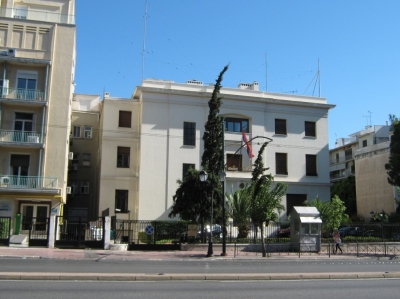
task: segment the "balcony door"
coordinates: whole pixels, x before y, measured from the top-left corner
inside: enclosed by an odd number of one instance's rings
[[[13,140],[17,142],[27,142],[27,137],[32,134],[28,134],[33,131],[33,121],[34,117],[33,113],[23,113],[17,112],[15,113],[14,124],[14,136]]]
[[[12,179],[12,185],[17,186],[26,186],[28,183],[28,176],[29,170],[30,156],[28,155],[24,155],[12,154],[11,157],[10,165],[13,178]]]
[[[37,100],[36,90],[37,88],[37,73],[33,72],[18,72],[17,77],[17,98],[19,99],[32,100]]]

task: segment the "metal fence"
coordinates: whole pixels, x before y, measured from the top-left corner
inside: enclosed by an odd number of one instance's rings
[[[114,239],[114,243],[141,244],[156,244],[179,243],[181,240],[182,235],[186,233],[188,228],[188,223],[181,221],[159,221],[125,220],[117,219],[114,215],[111,219],[111,239]]]
[[[345,242],[400,242],[400,223],[384,223],[374,222],[372,223],[343,223],[339,229],[339,232],[344,243]],[[330,237],[330,234],[325,234],[325,237]]]
[[[400,243],[393,242],[385,243],[387,242],[365,243],[346,243],[340,245],[342,251],[338,250],[335,254],[335,243],[323,243],[316,249],[315,244],[303,243],[297,243],[275,244],[266,242],[265,247],[267,256],[297,256],[300,258],[304,256],[315,256],[326,255],[330,257],[336,254],[351,255],[359,257],[368,256],[382,256],[386,257],[391,256],[400,256]],[[261,244],[234,244],[234,256],[253,255],[258,256],[262,254],[261,248]]]
[[[8,246],[10,242],[11,224],[11,217],[0,217],[0,245],[7,246]]]

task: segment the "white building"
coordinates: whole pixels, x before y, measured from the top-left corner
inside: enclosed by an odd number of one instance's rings
[[[219,113],[226,119],[225,145],[227,165],[226,192],[233,192],[250,181],[252,165],[256,158],[261,145],[265,139],[255,139],[252,143],[254,158],[250,160],[244,147],[236,158],[231,156],[242,144],[242,130],[246,133],[248,139],[259,136],[273,139],[264,152],[264,163],[277,182],[285,182],[289,187],[283,203],[289,213],[293,206],[302,205],[305,200],[311,200],[318,196],[323,200],[330,200],[328,130],[328,111],[336,106],[328,104],[325,98],[268,93],[258,90],[258,82],[248,84],[241,84],[236,88],[222,88],[223,104]],[[177,179],[182,179],[183,173],[190,165],[199,170],[203,151],[203,140],[204,126],[209,112],[208,105],[214,86],[207,86],[197,80],[189,81],[185,84],[159,80],[146,80],[135,89],[132,99],[127,102],[127,110],[141,109],[136,119],[140,120],[140,133],[138,189],[138,201],[132,204],[138,220],[158,220],[167,219],[173,202],[172,198],[178,186]],[[112,196],[113,190],[121,188],[111,184],[106,187],[102,185],[102,190],[107,189],[108,198]],[[111,166],[115,167],[116,155],[115,149],[109,156],[114,158]],[[102,202],[102,195],[100,195],[100,211],[106,207]],[[109,148],[116,147],[115,142],[110,140]],[[108,205],[112,211],[114,207],[110,202]],[[286,211],[281,217],[286,217]]]

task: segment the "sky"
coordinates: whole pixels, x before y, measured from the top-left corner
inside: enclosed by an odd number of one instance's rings
[[[260,90],[277,93],[324,97],[336,107],[329,111],[329,148],[334,148],[336,138],[345,137],[363,129],[368,125],[386,125],[389,113],[399,116],[400,84],[400,0],[325,0],[148,0],[145,14],[146,0],[76,0],[77,56],[75,80],[77,93],[102,95],[105,90],[113,97],[131,97],[134,90],[145,79],[150,78],[174,81],[180,83],[195,79],[206,84],[213,83],[224,66],[230,64],[222,82],[222,86],[234,88],[240,83],[259,82]]]

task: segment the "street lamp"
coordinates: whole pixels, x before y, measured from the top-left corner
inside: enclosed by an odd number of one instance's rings
[[[208,248],[207,257],[213,257],[213,249],[212,230],[213,212],[213,198],[214,188],[212,185],[211,209],[210,228],[210,235],[209,239]],[[199,178],[202,183],[204,183],[207,181],[208,175],[203,169],[199,174]]]
[[[226,226],[226,214],[225,216],[226,210],[225,191],[225,184],[226,172],[225,174],[224,170],[221,170],[219,174],[219,179],[222,185],[222,201],[223,199],[222,208],[222,222],[223,220],[222,227],[222,233],[223,237],[222,244],[222,251],[221,256],[227,256],[226,249],[226,235],[227,231]]]

